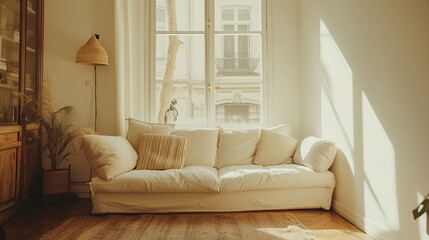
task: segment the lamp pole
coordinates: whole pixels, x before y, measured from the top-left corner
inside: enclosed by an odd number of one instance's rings
[[[94,113],[95,111],[94,115],[95,119],[94,120],[94,131],[97,132],[97,74],[96,65],[94,65],[94,73],[95,77],[94,82],[94,94],[95,106]]]

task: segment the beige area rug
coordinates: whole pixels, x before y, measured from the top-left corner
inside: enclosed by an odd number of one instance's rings
[[[293,214],[285,212],[243,212],[239,213],[197,213],[175,214],[149,214],[127,215],[114,215],[71,217],[46,234],[40,238],[45,240],[56,239],[159,239],[259,239],[314,240],[319,239],[299,221]]]

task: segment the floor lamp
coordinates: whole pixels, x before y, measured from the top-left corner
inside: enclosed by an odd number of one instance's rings
[[[107,53],[104,48],[100,45],[98,41],[99,35],[93,34],[90,38],[78,51],[76,57],[76,63],[81,64],[94,66],[94,87],[95,109],[95,117],[94,130],[97,131],[97,81],[96,66],[108,66],[108,57]]]

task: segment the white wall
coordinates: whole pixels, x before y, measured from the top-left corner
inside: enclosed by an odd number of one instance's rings
[[[85,86],[85,81],[93,82],[94,69],[90,66],[75,64],[76,51],[89,39],[91,32],[100,34],[100,43],[106,50],[109,56],[109,66],[97,68],[98,110],[98,130],[101,134],[116,135],[116,105],[114,39],[114,21],[113,0],[77,0],[73,1],[63,0],[45,0],[45,22],[44,77],[51,83],[56,99],[56,106],[72,105],[76,106],[81,116],[82,125],[93,126],[93,103],[91,99],[93,91],[93,86]],[[299,71],[298,24],[298,0],[272,0],[271,11],[272,25],[268,26],[272,35],[269,44],[273,51],[271,68],[274,74],[270,76],[272,85],[268,86],[272,89],[270,96],[272,100],[270,107],[273,114],[270,116],[271,124],[275,124],[287,122],[291,124],[293,136],[300,138],[299,83]],[[84,183],[89,180],[89,167],[81,153],[71,158],[72,170],[72,192],[87,192],[88,188]]]
[[[342,150],[342,154],[336,161],[333,168],[337,181],[337,185],[334,195],[334,209],[362,228],[381,239],[426,239],[426,216],[417,221],[413,220],[411,211],[429,191],[429,162],[427,155],[429,128],[429,1],[423,0],[402,1],[398,0],[352,0],[348,1],[336,0],[300,0],[301,70],[302,82],[301,91],[303,136],[316,135],[335,140]]]
[[[268,22],[267,30],[273,42],[268,42],[268,48],[271,48],[272,54],[268,67],[271,68],[272,76],[268,76],[271,86],[267,86],[270,90],[268,98],[273,100],[269,103],[270,108],[270,120],[272,124],[277,124],[287,122],[291,124],[292,132],[292,136],[299,139],[301,138],[300,89],[300,71],[299,58],[300,60],[299,27],[298,23],[299,17],[299,11],[298,6],[299,0],[271,0],[271,9],[267,10],[272,22]],[[267,4],[270,8],[270,3]]]
[[[116,110],[114,38],[113,5],[112,0],[76,0],[72,1],[60,0],[45,0],[44,31],[44,80],[51,86],[55,99],[55,104],[57,108],[67,105],[75,105],[79,113],[82,126],[93,126],[93,107],[94,103],[92,99],[93,94],[94,66],[80,65],[75,63],[76,52],[89,38],[92,32],[100,34],[100,43],[105,49],[109,56],[109,66],[97,67],[98,117],[97,131],[103,134],[116,134]],[[84,182],[89,180],[89,167],[81,153],[72,157],[70,161],[72,172],[72,192],[87,192],[88,188]],[[85,81],[90,82],[89,86],[85,86]]]

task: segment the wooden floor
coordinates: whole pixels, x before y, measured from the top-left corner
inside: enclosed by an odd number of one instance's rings
[[[91,201],[87,198],[66,203],[57,203],[46,206],[40,205],[30,208],[22,214],[6,222],[2,225],[6,232],[7,239],[13,240],[26,239],[24,240],[38,239],[43,235],[62,223],[66,219],[77,216],[87,216],[91,215]],[[292,210],[287,212],[294,214],[304,225],[315,233],[321,240],[326,239],[332,240],[341,239],[353,240],[354,239],[373,239],[361,231],[346,220],[334,212],[322,210]]]

